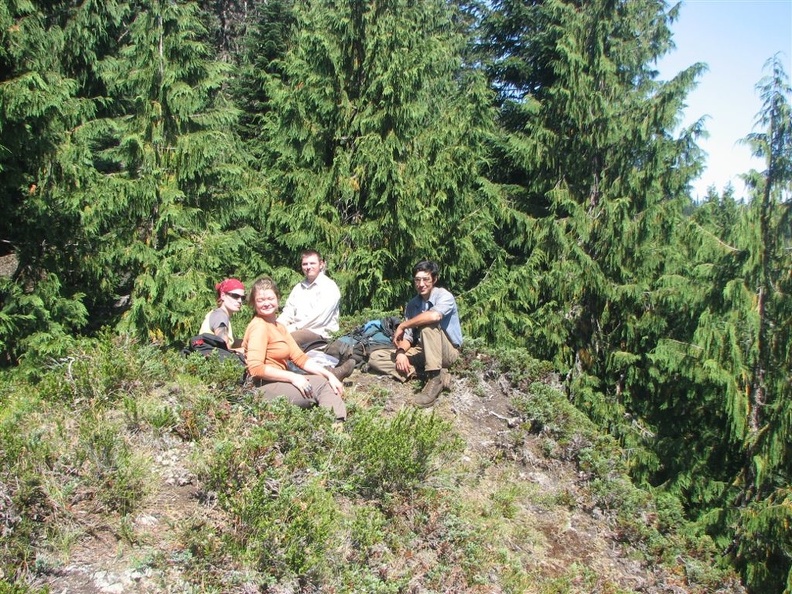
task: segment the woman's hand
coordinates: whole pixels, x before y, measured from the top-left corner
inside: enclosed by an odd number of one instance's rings
[[[293,375],[291,383],[298,389],[306,399],[314,399],[313,391],[313,387],[308,379],[305,375],[295,373]]]
[[[343,383],[328,369],[309,359],[303,367],[306,372],[324,377],[337,395],[341,396],[344,391]]]
[[[343,384],[336,376],[330,373],[326,376],[328,382],[336,394],[340,396],[344,394],[344,388]]]

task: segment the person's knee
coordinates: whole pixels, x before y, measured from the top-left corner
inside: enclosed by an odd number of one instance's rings
[[[369,368],[379,372],[387,373],[389,369],[394,366],[394,351],[390,349],[380,349],[370,353],[368,360]]]

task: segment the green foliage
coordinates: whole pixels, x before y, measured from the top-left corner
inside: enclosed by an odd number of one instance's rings
[[[747,584],[755,591],[786,591],[790,560],[792,556],[792,490],[783,487],[777,489],[768,497],[740,510],[736,534],[737,547],[731,553],[737,566],[744,572]]]
[[[199,353],[192,353],[185,359],[185,372],[193,376],[211,389],[221,393],[230,393],[241,386],[245,369],[238,362],[232,359],[221,360],[215,356],[206,357]]]
[[[61,358],[74,343],[74,333],[86,325],[88,312],[79,299],[83,296],[79,294],[70,299],[61,295],[61,286],[56,275],[51,275],[46,279],[38,283],[34,292],[30,293],[26,292],[19,283],[0,278],[0,348],[4,354],[4,359],[1,364],[15,363],[21,358],[32,367],[44,365],[51,360]]]
[[[527,350],[519,348],[507,348],[497,347],[491,350],[495,367],[487,372],[491,375],[505,375],[514,386],[526,386],[539,379],[544,379],[552,374],[554,368],[546,361],[541,361],[532,356]]]
[[[251,467],[281,485],[273,502],[259,484],[259,502],[294,530],[278,548],[285,562],[272,571],[322,581],[315,554],[348,526],[368,548],[384,531],[378,511],[336,519],[337,483],[346,482],[346,497],[370,500],[415,496],[440,475],[435,458],[455,450],[435,418],[403,413],[388,422],[362,412],[351,421],[349,445],[329,433],[327,415],[262,404],[240,387],[237,365],[161,351],[195,334],[220,277],[272,275],[285,287],[295,282],[298,250],[313,246],[324,252],[343,291],[347,324],[399,306],[413,293],[407,274],[414,261],[428,256],[442,264],[441,281],[457,295],[466,335],[465,374],[478,380],[478,392],[499,373],[525,394],[515,406],[552,456],[577,460],[592,477],[592,497],[605,509],[641,510],[645,504],[620,477],[623,470],[685,503],[683,511],[668,503],[669,518],[693,517],[732,558],[753,591],[789,589],[791,561],[786,523],[792,419],[788,398],[792,343],[790,87],[777,57],[758,88],[763,104],[747,143],[766,168],[745,174],[750,200],[711,193],[701,205],[689,202],[687,185],[701,170],[700,121],[672,137],[687,94],[705,67],[696,63],[668,81],[659,81],[653,65],[672,45],[670,26],[679,11],[658,0],[449,3],[438,0],[272,2],[9,2],[0,5],[0,195],[4,196],[0,256],[12,253],[19,266],[0,281],[0,366],[16,367],[30,383],[17,399],[3,387],[2,450],[4,472],[20,472],[17,533],[36,537],[40,526],[30,518],[57,481],[68,423],[51,433],[37,428],[35,407],[65,407],[84,414],[80,461],[97,479],[78,473],[67,489],[90,491],[99,505],[124,513],[142,497],[140,461],[100,426],[177,435],[197,443],[221,435],[205,475],[231,510],[245,509],[235,492],[252,493]],[[347,578],[366,591],[391,591],[408,586],[362,571]],[[317,515],[302,526],[287,513],[301,496],[309,499]],[[308,479],[290,482],[268,465],[311,468]],[[627,452],[624,459],[593,454],[617,443]],[[539,387],[536,380],[562,382],[567,394]],[[28,553],[20,538],[9,557],[20,563]],[[689,562],[684,570],[709,580],[700,563]],[[617,442],[599,442],[593,426],[606,429]],[[653,535],[627,523],[622,528],[652,542]],[[513,582],[524,588],[525,573],[517,569]],[[499,345],[494,358],[481,351],[488,345]],[[301,537],[315,548],[300,553]],[[261,566],[275,561],[259,550]],[[591,583],[582,569],[572,578]]]
[[[331,539],[336,529],[337,510],[331,493],[317,481],[309,479],[306,483],[299,485],[275,485],[265,480],[260,480],[250,493],[244,506],[240,511],[240,520],[245,527],[246,539],[245,543],[246,555],[255,560],[256,568],[265,574],[278,578],[286,576],[298,576],[309,583],[320,583],[329,574],[328,551]]]
[[[314,3],[294,6],[295,29],[283,58],[272,66],[265,93],[269,98],[264,130],[263,165],[271,174],[271,184],[277,194],[277,207],[270,211],[282,260],[306,246],[317,246],[339,264],[334,271],[347,307],[353,311],[367,306],[385,310],[405,300],[411,289],[405,274],[419,257],[431,256],[443,264],[443,280],[451,285],[468,281],[472,271],[481,268],[494,247],[490,231],[500,211],[491,203],[496,194],[486,195],[480,172],[492,121],[488,93],[480,76],[462,69],[463,39],[454,25],[454,14],[447,3],[432,0],[419,2],[391,2],[381,6],[371,2]]]
[[[150,461],[135,455],[117,427],[105,417],[94,417],[88,414],[79,426],[79,437],[74,462],[80,469],[82,488],[88,490],[103,510],[127,515],[133,511],[148,492],[147,486],[150,482]]]
[[[461,447],[460,442],[451,435],[447,423],[434,416],[415,409],[401,411],[391,420],[382,419],[372,413],[361,411],[352,424],[351,438],[342,472],[346,488],[362,497],[377,499],[394,495],[404,495],[424,485],[438,470],[436,464]]]
[[[768,74],[757,86],[763,103],[756,123],[764,128],[746,138],[757,157],[764,159],[766,167],[762,173],[751,171],[745,179],[753,191],[753,199],[732,231],[731,239],[740,249],[733,282],[738,298],[724,314],[727,323],[739,322],[731,328],[737,338],[734,358],[717,360],[734,378],[735,392],[740,391],[746,403],[728,410],[733,421],[744,424],[743,467],[739,478],[740,492],[738,500],[748,504],[738,517],[736,532],[738,562],[751,589],[757,591],[788,589],[792,573],[792,556],[790,552],[789,505],[788,486],[792,477],[792,463],[788,442],[792,419],[792,409],[788,398],[791,343],[790,326],[792,307],[789,271],[792,267],[792,230],[789,207],[792,196],[792,102],[792,88],[777,56],[767,61]]]
[[[0,583],[0,594],[49,594],[49,588],[40,589],[29,586],[30,585],[20,584]]]
[[[3,545],[0,549],[0,569],[4,576],[14,579],[21,576],[33,562],[37,545],[44,534],[43,519],[52,513],[51,505],[42,487],[42,471],[55,461],[57,449],[51,442],[42,422],[43,403],[22,382],[10,381],[3,378],[0,395],[0,523],[3,533]]]
[[[27,362],[22,369],[27,375],[40,381],[40,394],[47,400],[68,402],[78,406],[93,406],[100,408],[111,405],[128,397],[133,397],[151,389],[153,385],[169,377],[168,356],[162,356],[158,347],[152,344],[142,345],[129,334],[115,334],[106,330],[98,339],[76,341],[60,360],[50,362],[46,367],[39,367]]]
[[[233,131],[238,113],[223,94],[223,81],[231,74],[228,66],[213,60],[197,3],[152,3],[136,13],[129,25],[128,41],[116,56],[108,56],[98,68],[109,92],[120,98],[115,118],[92,122],[86,140],[103,149],[100,153],[106,169],[84,193],[76,194],[84,213],[83,224],[105,240],[97,260],[114,270],[112,291],[130,291],[130,304],[123,325],[141,335],[187,338],[193,328],[196,305],[201,302],[200,287],[211,286],[213,276],[225,275],[240,259],[247,240],[255,234],[249,225],[235,223],[236,200],[247,201],[258,195],[239,143]],[[123,232],[114,228],[119,212],[126,212],[131,219]]]
[[[198,471],[208,488],[216,493],[221,504],[239,520],[235,540],[239,555],[270,580],[286,583],[293,579],[302,584],[325,584],[341,571],[350,591],[395,591],[392,586],[367,570],[367,549],[378,555],[386,554],[397,531],[438,531],[438,527],[422,526],[425,510],[414,516],[418,525],[411,528],[393,526],[394,519],[401,516],[400,506],[434,506],[423,498],[432,497],[432,482],[450,462],[448,454],[458,449],[459,443],[450,433],[448,424],[422,411],[403,412],[388,421],[375,410],[356,409],[348,428],[349,438],[335,434],[330,427],[332,420],[322,409],[302,410],[280,399],[250,410],[255,423],[231,421],[219,427],[212,455],[198,462]],[[341,546],[346,541],[354,544],[356,564],[350,565]],[[442,515],[431,521],[442,521]]]
[[[561,392],[542,383],[535,382],[528,387],[528,393],[515,397],[513,402],[516,410],[521,416],[526,424],[526,430],[537,433],[547,432],[563,440],[571,440],[575,435],[585,439],[590,439],[596,434],[596,430],[587,416],[573,406]]]

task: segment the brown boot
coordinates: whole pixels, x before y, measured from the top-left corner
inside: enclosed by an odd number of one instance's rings
[[[415,405],[420,408],[426,408],[432,406],[435,402],[443,389],[443,384],[442,369],[441,371],[428,372],[429,377],[422,391],[415,397],[414,402]]]
[[[449,391],[451,388],[451,382],[452,380],[450,372],[446,369],[441,369],[440,375],[442,382],[442,387],[444,391]]]
[[[348,359],[342,364],[334,368],[330,369],[331,373],[336,376],[341,382],[352,374],[355,368],[356,364],[355,359]]]

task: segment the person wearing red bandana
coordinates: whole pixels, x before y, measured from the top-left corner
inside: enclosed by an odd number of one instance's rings
[[[228,278],[215,285],[217,296],[217,307],[206,315],[201,326],[199,333],[207,333],[216,335],[225,341],[229,349],[241,353],[241,341],[235,339],[231,323],[231,317],[241,309],[245,296],[245,288],[242,282],[234,278]]]

